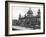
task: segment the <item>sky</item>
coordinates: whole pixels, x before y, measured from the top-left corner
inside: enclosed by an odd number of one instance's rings
[[[33,7],[19,7],[15,6],[17,7],[12,7],[12,19],[18,19],[19,17],[19,15],[20,13],[23,18],[26,13],[27,15],[27,13],[29,9],[29,8],[33,11],[33,15],[36,16],[37,14],[37,12],[39,8]]]

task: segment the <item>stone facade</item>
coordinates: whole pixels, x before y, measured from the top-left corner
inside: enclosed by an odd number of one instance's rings
[[[35,29],[40,28],[40,10],[38,10],[38,15],[37,16],[33,16],[33,12],[34,11],[30,10],[27,12],[27,16],[26,17],[26,13],[24,17],[21,17],[21,13],[19,16],[19,20],[18,20],[15,22],[14,23],[15,19],[13,22],[14,25],[27,27]]]

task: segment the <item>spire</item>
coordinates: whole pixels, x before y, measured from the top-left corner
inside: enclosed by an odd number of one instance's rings
[[[19,14],[19,18],[21,18],[21,14]]]
[[[38,15],[40,15],[40,9],[38,9]]]
[[[40,9],[38,9],[38,13],[37,17],[41,18],[40,17]]]

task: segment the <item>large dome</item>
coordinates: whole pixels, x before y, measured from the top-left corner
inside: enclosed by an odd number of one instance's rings
[[[30,8],[29,11],[28,10],[27,14],[33,14],[33,12]]]

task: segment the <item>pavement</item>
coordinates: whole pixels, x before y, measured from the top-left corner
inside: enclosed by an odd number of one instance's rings
[[[28,28],[19,26],[12,26],[13,29],[25,30],[30,30],[32,28]]]

